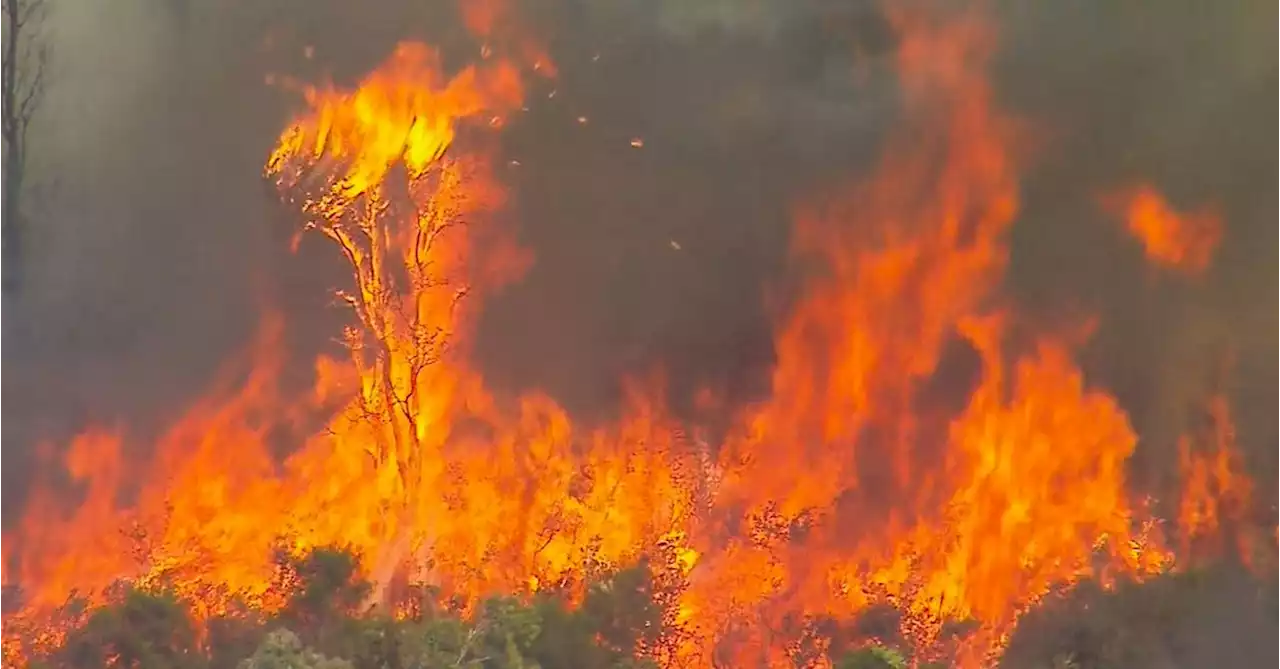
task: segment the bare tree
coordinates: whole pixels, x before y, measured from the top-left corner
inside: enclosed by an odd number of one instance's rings
[[[3,0],[3,62],[0,66],[0,135],[3,142],[3,190],[0,208],[0,246],[5,264],[3,283],[6,292],[14,288],[19,277],[25,211],[23,195],[28,175],[28,130],[43,99],[45,91],[45,73],[48,60],[48,43],[43,29],[48,13],[48,0]]]

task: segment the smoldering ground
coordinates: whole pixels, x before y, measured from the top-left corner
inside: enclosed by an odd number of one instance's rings
[[[896,111],[889,31],[872,3],[780,0],[689,2],[531,0],[517,6],[530,30],[546,40],[561,75],[532,87],[528,107],[505,134],[503,179],[513,191],[508,215],[538,259],[526,278],[487,303],[477,352],[488,377],[499,388],[542,387],[581,416],[613,408],[619,376],[663,365],[678,396],[706,384],[741,402],[760,390],[772,361],[770,314],[761,294],[782,277],[792,204],[816,188],[869,170]],[[310,353],[327,346],[345,316],[329,295],[344,273],[322,244],[288,252],[293,222],[261,182],[261,161],[298,99],[263,80],[269,73],[352,82],[383,58],[399,39],[423,39],[455,54],[475,52],[448,2],[199,2],[128,0],[104,5],[60,2],[52,17],[54,68],[47,106],[34,132],[36,199],[23,294],[5,300],[5,523],[19,514],[36,441],[61,438],[90,422],[120,421],[145,435],[201,393],[216,367],[250,338],[264,302],[286,312],[297,383],[305,383]],[[1227,389],[1237,404],[1240,438],[1267,499],[1274,497],[1277,431],[1269,410],[1277,400],[1274,159],[1270,154],[1275,3],[999,3],[993,6],[1002,37],[994,74],[1001,103],[1039,128],[1042,141],[1027,173],[1006,291],[1036,317],[1052,321],[1070,308],[1099,315],[1101,328],[1083,355],[1089,377],[1117,392],[1145,440],[1135,465],[1159,479],[1172,443],[1225,355],[1236,360]],[[1136,247],[1094,204],[1097,192],[1139,178],[1153,180],[1179,205],[1214,204],[1223,214],[1227,234],[1213,271],[1199,284],[1155,276]]]

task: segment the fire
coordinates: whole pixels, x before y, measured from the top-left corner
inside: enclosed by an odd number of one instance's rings
[[[1230,534],[1236,538],[1238,557],[1251,567],[1260,570],[1259,560],[1271,560],[1275,549],[1261,547],[1256,529],[1241,522],[1249,515],[1253,493],[1253,482],[1243,471],[1242,456],[1237,447],[1229,400],[1219,394],[1209,398],[1204,409],[1205,424],[1183,435],[1178,442],[1178,463],[1182,484],[1177,512],[1177,525],[1181,536],[1180,553],[1189,559],[1216,556],[1221,552],[1223,535]],[[1141,184],[1103,199],[1104,206],[1127,218],[1129,231],[1144,244],[1148,262],[1194,275],[1208,271],[1222,236],[1222,223],[1213,211],[1206,209],[1194,214],[1178,213],[1155,188],[1147,184]]]
[[[551,398],[537,391],[514,397],[493,393],[470,361],[470,343],[483,298],[519,277],[531,260],[494,216],[504,200],[485,142],[526,95],[519,67],[497,56],[447,77],[431,48],[406,42],[353,90],[322,86],[302,91],[306,108],[281,134],[264,172],[299,210],[310,238],[326,239],[348,263],[350,283],[338,293],[351,312],[345,356],[316,359],[313,392],[285,398],[276,383],[284,359],[281,318],[267,315],[257,344],[156,440],[150,464],[137,463],[128,431],[93,429],[74,440],[64,456],[65,475],[84,491],[80,505],[63,509],[51,487],[40,489],[5,552],[6,580],[29,587],[20,620],[37,621],[77,592],[101,603],[118,579],[171,583],[203,618],[240,599],[266,611],[276,609],[273,550],[349,545],[378,586],[368,605],[386,605],[405,578],[429,583],[471,605],[486,594],[579,589],[590,577],[645,560],[677,591],[672,621],[681,634],[653,654],[667,666],[780,666],[833,641],[815,637],[816,620],[848,621],[878,604],[903,612],[902,632],[922,648],[949,652],[961,665],[981,665],[999,653],[1020,615],[1042,598],[1085,578],[1152,575],[1171,568],[1176,552],[1163,543],[1158,519],[1127,485],[1124,468],[1139,439],[1122,407],[1105,390],[1088,384],[1073,360],[1073,338],[1040,332],[1026,345],[1017,316],[998,293],[1009,256],[1007,235],[1018,214],[1021,124],[999,111],[985,73],[997,33],[976,11],[936,17],[893,9],[904,117],[873,177],[797,207],[792,254],[797,266],[813,268],[774,332],[777,357],[769,397],[736,412],[726,438],[713,445],[666,409],[662,382],[629,384],[623,417],[615,424],[585,429]],[[1185,537],[1202,537],[1249,504],[1249,482],[1239,474],[1233,441],[1225,431],[1210,454],[1183,448],[1187,484],[1178,520]],[[487,36],[507,24],[501,3],[464,4],[472,28]],[[1172,226],[1164,240],[1184,235],[1176,262],[1184,266],[1208,237]],[[1157,199],[1129,210],[1181,222]],[[948,622],[974,623],[962,641],[943,636]],[[971,362],[968,380],[942,373],[955,360]],[[953,407],[937,397],[964,394]]]
[[[268,411],[274,411],[274,381],[278,368],[272,356],[280,321],[269,317],[256,349],[252,371],[237,388],[224,379],[157,440],[156,456],[149,467],[127,468],[124,437],[116,432],[91,431],[77,438],[66,453],[65,467],[73,482],[83,482],[85,492],[83,502],[71,513],[62,513],[47,492],[38,493],[21,528],[22,548],[16,557],[19,583],[40,585],[24,593],[31,608],[59,606],[76,593],[89,596],[91,603],[101,601],[105,589],[118,579],[129,577],[155,581],[172,578],[181,594],[201,594],[204,584],[255,597],[266,590],[258,585],[269,560],[272,538],[260,523],[277,521],[279,509],[267,503],[278,494],[271,476],[276,468],[266,444]],[[214,596],[198,600],[206,612],[214,612],[227,600]],[[127,485],[129,479],[145,482],[137,488]],[[235,449],[234,464],[226,455],[227,449]]]
[[[481,153],[449,154],[460,126],[489,127],[491,118],[519,107],[521,90],[514,68],[502,62],[443,78],[431,50],[407,43],[353,92],[320,87],[305,92],[310,111],[284,130],[266,172],[304,213],[309,228],[329,239],[350,264],[352,287],[338,293],[352,309],[355,323],[345,332],[350,359],[317,359],[316,388],[308,397],[284,399],[277,392],[279,320],[269,318],[244,382],[223,381],[157,441],[154,468],[125,475],[122,437],[90,432],[76,441],[65,462],[73,481],[87,480],[88,494],[74,514],[57,514],[38,496],[11,561],[21,583],[39,585],[27,595],[31,610],[49,610],[79,591],[99,600],[118,579],[173,582],[209,616],[234,596],[271,610],[272,549],[282,537],[293,551],[324,545],[351,546],[381,582],[409,566],[467,600],[535,585],[580,585],[588,564],[603,572],[635,561],[690,512],[689,485],[679,481],[676,431],[662,407],[637,388],[630,419],[614,431],[580,432],[551,399],[534,394],[505,404],[494,399],[465,359],[479,298],[519,274],[529,260],[491,221],[503,197]],[[304,446],[277,466],[270,440],[282,432]],[[324,412],[333,416],[310,436],[299,431]],[[136,495],[129,481],[144,482]]]
[[[484,292],[519,274],[528,259],[485,219],[501,203],[501,191],[480,154],[448,155],[458,121],[487,119],[520,106],[520,90],[512,68],[500,62],[488,70],[465,70],[446,84],[420,90],[437,68],[420,46],[401,47],[393,61],[355,93],[312,96],[313,113],[286,131],[267,168],[286,194],[300,199],[309,224],[333,240],[350,263],[357,290],[343,294],[360,324],[348,332],[358,396],[329,426],[329,435],[289,461],[298,468],[300,504],[326,518],[297,533],[313,545],[345,541],[357,545],[380,580],[411,563],[426,570],[422,576],[472,600],[488,593],[582,581],[584,564],[610,568],[633,560],[688,509],[671,467],[671,431],[662,410],[637,396],[633,417],[617,434],[577,434],[569,418],[551,399],[533,393],[506,407],[492,398],[466,360],[471,322]],[[653,447],[640,453],[626,447],[643,441]],[[341,514],[324,514],[319,510],[340,507]]]
[[[442,82],[437,55],[423,44],[401,43],[384,66],[365,81],[358,90],[349,93],[327,89],[310,89],[304,92],[314,114],[288,127],[267,163],[268,173],[279,173],[291,159],[302,156],[340,163],[343,173],[334,180],[331,205],[351,201],[381,186],[392,168],[401,164],[414,180],[442,156],[454,138],[456,123],[461,119],[476,116],[486,111],[508,111],[518,106],[523,94],[518,72],[505,62],[485,69],[468,68],[449,81]],[[323,212],[331,216],[339,213],[331,210]]]
[[[890,141],[876,178],[797,220],[795,254],[821,264],[775,338],[778,355],[771,399],[744,415],[742,436],[726,445],[724,502],[744,506],[753,528],[695,577],[689,594],[706,620],[729,619],[761,606],[779,623],[789,614],[851,616],[878,602],[892,602],[908,614],[908,632],[930,638],[945,621],[976,621],[982,629],[975,662],[997,649],[1021,611],[1055,588],[1095,574],[1100,558],[1109,570],[1147,575],[1164,569],[1170,556],[1146,534],[1149,521],[1130,508],[1123,467],[1137,440],[1122,409],[1105,393],[1085,386],[1065,344],[1049,338],[1006,370],[1002,319],[989,315],[1008,255],[1005,235],[1017,212],[1018,126],[994,109],[982,68],[992,43],[991,27],[972,15],[940,27],[900,13],[894,17],[904,35],[898,66],[910,114],[901,135]],[[921,398],[950,345],[965,340],[982,361],[981,379],[959,416],[940,414]],[[758,653],[771,665],[784,661],[779,649],[757,648],[735,658],[743,664]]]
[[[1172,207],[1158,190],[1148,184],[1140,184],[1102,199],[1107,210],[1124,219],[1129,233],[1142,244],[1148,259],[1155,264],[1192,275],[1200,274],[1208,268],[1222,236],[1221,222],[1216,213],[1207,209],[1196,212],[1180,212]]]
[[[1207,407],[1208,427],[1202,434],[1188,434],[1179,441],[1179,464],[1184,484],[1178,511],[1179,527],[1183,534],[1183,553],[1190,555],[1203,546],[1193,546],[1196,541],[1209,541],[1211,551],[1220,536],[1219,532],[1224,522],[1233,523],[1248,509],[1253,492],[1253,483],[1242,471],[1241,456],[1235,445],[1235,429],[1228,403],[1219,395],[1211,399]],[[1253,558],[1248,544],[1252,538],[1245,527],[1237,527],[1242,558]]]
[[[459,8],[464,25],[471,34],[484,40],[481,53],[486,57],[492,55],[494,42],[514,53],[518,60],[543,77],[552,78],[557,77],[557,70],[554,62],[541,42],[521,28],[522,22],[518,20],[516,9],[509,0],[459,0]]]

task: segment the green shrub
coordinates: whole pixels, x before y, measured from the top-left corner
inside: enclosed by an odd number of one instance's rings
[[[252,655],[239,663],[238,669],[355,669],[353,664],[347,660],[328,658],[304,646],[297,635],[286,629],[279,629],[268,634],[262,643]]]

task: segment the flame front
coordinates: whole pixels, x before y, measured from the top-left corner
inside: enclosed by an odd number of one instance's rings
[[[344,334],[349,357],[317,359],[315,389],[302,397],[283,397],[276,383],[282,360],[280,319],[267,317],[257,346],[156,442],[156,456],[146,468],[129,457],[123,431],[91,430],[65,452],[65,473],[86,489],[82,503],[67,511],[47,489],[37,494],[5,557],[29,597],[20,620],[37,620],[77,591],[101,601],[117,579],[172,582],[202,617],[221,611],[234,597],[273,610],[273,548],[352,546],[378,587],[371,604],[389,601],[400,577],[426,581],[471,604],[485,594],[580,586],[590,577],[646,559],[678,590],[671,642],[650,651],[667,666],[793,666],[813,620],[850,618],[880,603],[903,611],[903,631],[923,648],[946,648],[962,664],[983,664],[1000,651],[1019,616],[1048,593],[1088,577],[1145,576],[1169,569],[1173,560],[1153,517],[1126,487],[1125,465],[1138,440],[1122,407],[1104,390],[1087,385],[1073,361],[1071,339],[1042,333],[1032,345],[1015,345],[1016,316],[998,292],[1009,253],[1006,237],[1018,214],[1020,125],[996,108],[985,71],[996,33],[976,12],[937,17],[890,9],[900,40],[898,59],[904,114],[874,177],[797,207],[792,257],[810,272],[775,333],[777,361],[768,398],[738,411],[723,443],[709,444],[665,410],[661,384],[630,383],[626,415],[618,424],[583,430],[545,394],[497,397],[467,360],[482,297],[519,276],[529,260],[497,222],[504,195],[483,149],[486,135],[522,103],[520,68],[496,57],[446,78],[430,48],[405,43],[356,89],[307,88],[308,110],[283,132],[265,170],[315,231],[334,244],[351,269],[351,284],[339,293],[354,318]],[[1188,537],[1210,533],[1226,510],[1247,507],[1247,482],[1235,472],[1232,440],[1222,438],[1212,456],[1183,455],[1189,483],[1180,518]],[[952,357],[973,361],[965,402],[951,407],[937,399],[942,367]],[[1156,249],[1154,227],[1137,224],[1155,262],[1208,264],[1184,241],[1176,258]],[[1129,218],[1170,220],[1170,211],[1137,198]],[[942,638],[944,622],[972,621],[976,630],[960,641]],[[492,29],[499,4],[478,3],[470,20]],[[285,439],[303,445],[279,463],[273,445]]]

